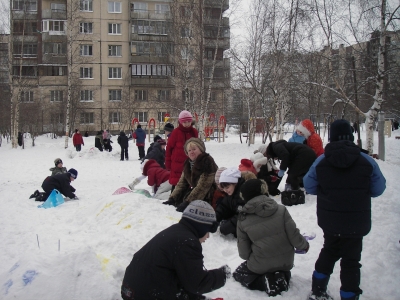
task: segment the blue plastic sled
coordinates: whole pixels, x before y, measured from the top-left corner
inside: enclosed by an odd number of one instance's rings
[[[65,202],[64,199],[61,194],[57,189],[54,189],[49,196],[46,201],[42,204],[37,207],[40,208],[50,208],[58,206],[64,203]]]

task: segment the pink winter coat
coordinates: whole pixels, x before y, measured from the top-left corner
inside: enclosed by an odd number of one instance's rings
[[[198,138],[198,130],[191,126],[187,128],[179,124],[179,126],[173,130],[168,140],[166,150],[166,154],[165,163],[166,169],[171,171],[169,181],[170,185],[176,185],[180,179],[183,169],[185,160],[188,158],[184,150],[184,145],[187,140],[193,137]]]

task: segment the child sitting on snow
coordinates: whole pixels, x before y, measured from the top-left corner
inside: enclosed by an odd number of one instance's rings
[[[170,192],[172,188],[168,181],[171,172],[164,169],[153,159],[145,160],[141,165],[142,172],[142,176],[135,178],[132,183],[128,185],[131,190],[144,179],[147,177],[147,181],[148,185],[152,187],[154,196],[153,197],[157,199],[164,200],[168,199]]]
[[[245,204],[238,216],[237,227],[238,251],[241,258],[245,260],[235,271],[233,274],[234,279],[249,289],[264,291],[270,296],[275,296],[288,289],[291,275],[290,271],[293,267],[295,249],[302,250],[306,253],[309,249],[309,245],[305,238],[301,235],[285,206],[278,205],[276,201],[268,197],[268,188],[266,184],[263,180],[255,179],[250,179],[241,186],[240,191]]]

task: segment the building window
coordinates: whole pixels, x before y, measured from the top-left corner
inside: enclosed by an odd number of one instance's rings
[[[122,55],[122,46],[120,45],[109,45],[108,48],[108,55],[110,56],[121,57]]]
[[[122,90],[118,89],[120,90],[109,90],[109,101],[121,101],[122,99]]]
[[[108,12],[111,13],[119,13],[123,12],[121,10],[121,2],[110,2],[109,0],[108,5]]]
[[[155,4],[155,13],[158,14],[162,14],[169,13],[170,9],[169,5],[167,4]]]
[[[50,91],[50,101],[53,102],[59,102],[63,101],[63,91],[59,90],[53,90],[55,91]]]
[[[131,42],[131,54],[134,55],[147,55],[161,57],[166,56],[173,53],[173,48],[171,43],[167,43],[147,42]]]
[[[94,122],[94,113],[81,113],[80,116],[80,124],[93,124]]]
[[[92,34],[93,32],[93,23],[85,22],[81,22],[80,25],[80,33],[85,34]]]
[[[117,23],[111,23],[109,24],[108,25],[108,32],[109,34],[113,34],[117,35],[121,34],[121,24]]]
[[[23,45],[21,44],[16,44],[14,45],[13,54],[16,57],[36,57],[37,55],[37,44],[31,44],[27,43]]]
[[[168,112],[158,112],[158,122],[165,122],[165,117],[167,113]]]
[[[92,0],[81,0],[80,3],[80,10],[83,11],[89,12],[93,12],[93,5]]]
[[[35,66],[22,66],[22,68],[21,68],[18,66],[13,66],[13,75],[16,76],[37,77],[37,67]]]
[[[43,66],[41,70],[41,76],[62,76],[67,75],[67,67],[65,66]]]
[[[119,112],[110,112],[109,115],[109,123],[120,123],[121,121],[121,113]]]
[[[92,50],[93,46],[91,45],[80,45],[80,55],[83,56],[92,56],[93,54]]]
[[[148,120],[148,116],[147,112],[135,112],[135,119],[136,117],[139,121],[140,122],[147,122]]]
[[[167,23],[164,21],[143,20],[134,20],[132,24],[132,33],[137,34],[142,34],[161,35],[167,35]]]
[[[158,101],[169,101],[170,99],[170,90],[158,90]]]
[[[13,0],[12,3],[12,9],[15,10],[24,10],[24,5],[26,11],[37,11],[37,0]]]
[[[37,33],[37,22],[21,21],[14,21],[13,24],[13,33],[20,33],[24,32],[24,34],[33,33]]]
[[[109,69],[109,75],[108,79],[121,79],[122,77],[122,68],[118,68],[112,67],[107,69]]]
[[[187,27],[182,27],[181,30],[181,37],[183,38],[187,38],[191,37],[191,30]]]
[[[135,3],[131,3],[131,11],[136,12],[147,12],[147,3],[137,2],[133,2]]]
[[[93,68],[89,67],[81,67],[80,70],[80,78],[83,79],[92,79],[93,77]]]
[[[66,10],[66,6],[65,4],[57,3],[51,3],[51,8],[52,12],[65,12]]]
[[[93,91],[91,90],[81,90],[80,93],[80,101],[83,102],[89,102],[93,101]]]
[[[147,101],[147,91],[145,90],[135,90],[135,100],[138,101]]]
[[[66,54],[66,46],[61,43],[45,43],[44,46],[44,53],[47,54]]]
[[[136,64],[132,65],[132,76],[174,76],[174,66],[168,65],[161,65],[143,64],[139,64],[135,65]]]
[[[25,91],[27,92],[22,91],[20,95],[21,101],[22,102],[33,102],[33,91]]]
[[[61,20],[43,20],[42,23],[42,31],[45,32],[49,32],[50,35],[64,35],[65,33],[65,29],[64,31],[65,25],[65,21]]]

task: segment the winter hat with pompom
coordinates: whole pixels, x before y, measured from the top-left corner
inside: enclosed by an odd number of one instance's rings
[[[330,131],[330,141],[332,142],[336,141],[345,140],[354,141],[354,138],[352,130],[350,123],[346,120],[342,119],[340,119],[335,121],[331,124]]]
[[[257,172],[253,165],[252,161],[248,159],[243,159],[242,158],[241,163],[238,168],[241,172],[249,171],[255,174],[257,174]]]
[[[244,200],[246,202],[260,195],[268,195],[268,187],[265,181],[264,180],[256,179],[249,179],[240,187],[241,196]]]
[[[314,126],[311,120],[307,119],[306,119],[302,121],[301,122],[297,127],[296,130],[301,132],[306,139],[308,139],[309,138],[311,134],[315,132],[314,127]]]
[[[184,110],[180,112],[179,117],[179,122],[181,123],[190,121],[191,123],[193,119],[193,118],[191,113],[189,111],[185,110]]]

